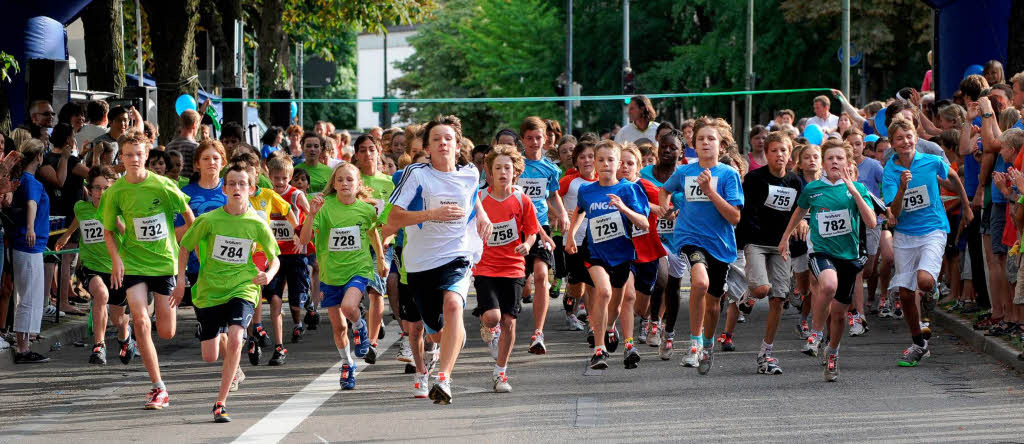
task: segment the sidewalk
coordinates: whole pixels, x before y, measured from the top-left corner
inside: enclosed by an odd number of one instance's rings
[[[1024,361],[1018,358],[1021,352],[1019,348],[1015,347],[1006,340],[1000,337],[985,336],[985,330],[974,330],[970,319],[958,314],[946,313],[941,307],[937,307],[931,317],[935,324],[949,330],[977,351],[987,354],[1002,363],[1024,373]]]

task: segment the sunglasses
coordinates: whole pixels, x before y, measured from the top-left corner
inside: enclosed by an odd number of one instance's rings
[[[34,114],[41,115],[48,117],[52,117],[56,116],[56,113],[51,111],[50,112],[46,112],[36,113]]]

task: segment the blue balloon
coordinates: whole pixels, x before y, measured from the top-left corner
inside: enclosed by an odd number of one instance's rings
[[[887,128],[885,125],[886,115],[886,108],[881,108],[876,114],[874,118],[875,128],[877,134],[881,137],[888,137]]]
[[[978,75],[983,75],[984,68],[980,65],[975,64],[967,67],[964,74],[964,79],[971,75],[977,74]]]
[[[292,101],[291,103],[290,101],[290,117],[291,119],[295,119],[297,115],[298,111],[298,107],[296,102]]]
[[[871,134],[864,137],[864,142],[866,143],[870,143],[878,141],[880,137],[875,134]]]
[[[176,99],[175,104],[175,109],[177,114],[180,115],[186,110],[190,110],[197,111],[197,102],[195,98],[191,95],[187,94],[183,94]]]
[[[824,133],[818,125],[814,124],[810,124],[805,127],[803,135],[804,138],[808,140],[809,143],[816,145],[820,145],[824,139]]]

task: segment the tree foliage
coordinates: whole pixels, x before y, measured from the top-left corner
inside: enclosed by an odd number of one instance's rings
[[[552,86],[562,69],[560,62],[564,48],[562,28],[563,18],[543,0],[525,0],[515,3],[504,0],[454,0],[446,3],[433,22],[422,25],[410,42],[416,52],[397,67],[406,74],[391,84],[405,97],[516,97],[553,95]],[[478,143],[487,143],[496,131],[504,126],[515,125],[529,114],[549,118],[560,118],[562,111],[553,103],[524,102],[520,103],[484,103],[402,104],[399,113],[404,120],[425,121],[438,114],[455,114],[462,118],[466,135]]]

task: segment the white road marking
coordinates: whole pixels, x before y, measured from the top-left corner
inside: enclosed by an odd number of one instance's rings
[[[341,364],[339,360],[301,390],[268,414],[237,438],[233,443],[277,443],[282,440],[325,402],[340,390],[338,379]],[[397,341],[401,334],[397,322],[391,322],[386,328],[386,339],[380,342],[378,348],[378,355],[381,360],[385,352]],[[371,366],[363,362],[357,367],[356,376]]]

